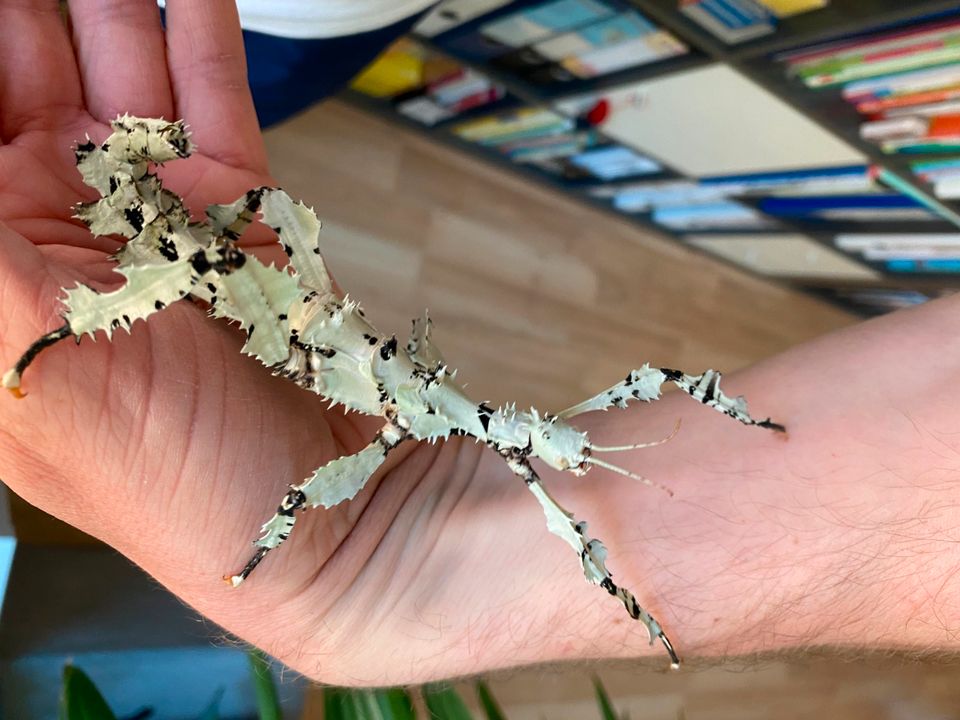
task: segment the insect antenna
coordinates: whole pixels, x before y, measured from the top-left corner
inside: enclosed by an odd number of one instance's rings
[[[593,457],[589,457],[583,462],[603,468],[638,481],[646,485],[662,490],[672,497],[674,494],[672,490],[666,486],[612,464],[603,461]]]
[[[591,451],[604,453],[605,452],[613,452],[634,450],[647,448],[657,446],[667,442],[677,435],[681,425],[681,419],[678,419],[672,432],[666,437],[657,441],[637,444],[618,446],[602,446],[590,445]]]

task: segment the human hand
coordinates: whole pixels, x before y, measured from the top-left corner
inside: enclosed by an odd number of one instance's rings
[[[4,480],[27,500],[114,545],[206,615],[316,677],[343,682],[411,681],[524,660],[506,655],[496,633],[505,593],[523,598],[510,579],[521,572],[534,584],[520,557],[503,566],[514,545],[545,542],[570,567],[566,577],[582,583],[568,550],[543,536],[542,517],[519,483],[499,466],[471,493],[480,449],[451,443],[443,449],[399,450],[387,481],[382,472],[354,502],[304,516],[291,540],[241,589],[232,591],[218,580],[244,562],[250,541],[286,486],[341,452],[353,452],[369,442],[378,421],[326,412],[321,400],[279,380],[239,352],[240,340],[232,329],[204,318],[201,309],[181,304],[134,328],[132,337],[49,349],[32,367],[24,385],[30,400],[0,402],[4,434],[0,449]],[[162,178],[196,212],[210,202],[229,202],[251,187],[272,183],[246,85],[239,31],[232,2],[170,3],[165,34],[152,2],[72,2],[73,42],[53,1],[0,3],[0,276],[3,286],[1,351],[8,366],[36,337],[59,325],[58,288],[84,282],[101,288],[118,282],[107,255],[120,247],[115,238],[93,237],[71,214],[72,205],[92,197],[77,174],[71,147],[87,133],[98,143],[109,133],[108,121],[120,113],[187,119],[199,149],[195,156],[162,169]],[[280,249],[264,234],[243,245],[265,259],[280,259]],[[518,499],[528,520],[501,536],[495,524],[509,517]],[[404,641],[407,625],[422,636],[419,643]],[[493,644],[477,655],[470,648],[471,641]]]

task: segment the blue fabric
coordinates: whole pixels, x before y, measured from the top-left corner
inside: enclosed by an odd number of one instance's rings
[[[280,122],[339,91],[361,70],[395,40],[408,32],[420,17],[422,12],[382,29],[346,36],[305,40],[285,38],[249,31],[243,31],[247,57],[249,81],[260,125],[265,128]]]

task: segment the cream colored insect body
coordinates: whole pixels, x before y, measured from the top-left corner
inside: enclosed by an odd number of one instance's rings
[[[115,259],[126,283],[115,292],[101,293],[83,285],[65,291],[64,326],[38,339],[3,377],[2,384],[18,396],[22,373],[40,351],[62,339],[125,329],[185,297],[203,302],[212,316],[237,322],[247,337],[243,350],[281,376],[348,409],[385,418],[385,423],[365,449],[325,464],[287,492],[275,513],[262,527],[253,556],[241,571],[226,578],[238,587],[269,552],[288,538],[300,509],[322,506],[328,508],[356,496],[392,449],[407,439],[434,441],[454,435],[470,436],[498,453],[542,505],[549,530],[569,543],[580,559],[585,578],[618,598],[632,617],[644,623],[652,641],[659,637],[676,668],[680,660],[659,623],[639,605],[631,591],[616,585],[605,565],[606,549],[599,540],[588,537],[585,522],[577,520],[550,496],[530,462],[536,458],[555,469],[581,475],[595,465],[653,484],[597,457],[599,453],[649,447],[652,443],[615,447],[601,447],[567,421],[580,414],[659,398],[663,383],[673,382],[696,399],[746,424],[782,431],[777,423],[752,419],[742,398],[729,398],[719,390],[720,375],[712,370],[696,376],[645,365],[608,390],[555,415],[507,407],[495,409],[471,400],[455,380],[431,337],[431,322],[426,318],[414,321],[410,341],[402,347],[395,337],[382,335],[366,318],[357,302],[336,294],[319,250],[320,223],[312,211],[277,188],[255,188],[233,203],[208,207],[204,224],[191,223],[180,197],[163,188],[151,165],[189,156],[193,148],[183,123],[123,116],[113,122],[113,133],[99,146],[89,141],[76,147],[77,164],[85,183],[100,192],[101,200],[78,207],[78,215],[96,235],[117,234],[129,239]],[[289,258],[289,268],[268,267],[234,243],[258,213],[277,234]]]

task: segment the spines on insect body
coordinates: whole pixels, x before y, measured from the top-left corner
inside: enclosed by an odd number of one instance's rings
[[[78,337],[84,335],[94,336],[97,331],[103,330],[109,340],[116,329],[130,330],[136,320],[143,320],[167,306],[184,298],[200,278],[188,258],[178,262],[116,269],[127,281],[119,288],[111,292],[99,292],[83,284],[66,291],[63,303],[65,308],[64,317],[72,333]]]
[[[321,222],[314,213],[301,202],[295,202],[281,189],[270,189],[263,193],[261,201],[261,211],[264,223],[276,231],[302,286],[322,294],[333,293],[333,285],[320,252],[319,241]]]
[[[433,368],[445,364],[442,354],[431,339],[433,322],[426,310],[423,316],[412,321],[412,330],[406,348],[408,354],[414,362],[426,369]]]

